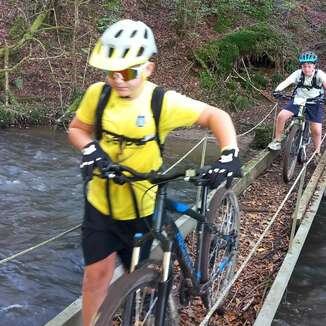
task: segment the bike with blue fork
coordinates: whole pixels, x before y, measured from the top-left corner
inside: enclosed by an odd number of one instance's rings
[[[111,325],[146,325],[150,326],[179,325],[179,305],[188,305],[192,297],[201,297],[203,303],[207,309],[211,308],[234,275],[237,260],[240,226],[239,208],[236,195],[231,189],[226,189],[224,184],[219,186],[208,204],[209,189],[206,180],[203,176],[203,169],[190,169],[179,172],[164,174],[154,172],[145,174],[139,173],[127,167],[110,165],[105,177],[120,183],[126,182],[130,183],[141,180],[149,180],[154,185],[158,185],[153,221],[153,225],[149,226],[149,232],[145,234],[136,234],[134,238],[134,245],[131,263],[130,272],[126,273],[111,285],[108,293],[96,316],[94,324],[98,326]],[[193,208],[186,204],[177,201],[167,196],[167,188],[170,181],[182,179],[200,188],[200,198],[198,208]],[[185,214],[196,220],[197,225],[191,244],[195,252],[189,252],[184,236],[169,212],[175,212]],[[150,239],[157,239],[163,252],[163,257],[158,261],[149,259],[139,263],[141,246]],[[177,291],[171,290],[176,267],[177,260],[180,272],[179,287]]]

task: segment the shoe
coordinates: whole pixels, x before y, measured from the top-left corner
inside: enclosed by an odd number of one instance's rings
[[[281,150],[281,142],[274,139],[271,143],[268,144],[268,148],[271,150],[276,151]]]

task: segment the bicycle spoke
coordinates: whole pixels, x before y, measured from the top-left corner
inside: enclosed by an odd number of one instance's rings
[[[209,232],[210,236],[206,241],[209,243],[207,249],[208,258],[206,267],[207,271],[208,291],[204,297],[204,304],[209,306],[216,301],[221,292],[228,283],[234,271],[235,267],[239,228],[239,213],[238,206],[234,192],[225,190],[218,195],[219,201],[217,200],[210,210],[210,221],[213,225]]]

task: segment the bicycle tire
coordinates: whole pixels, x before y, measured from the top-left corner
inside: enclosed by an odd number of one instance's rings
[[[139,320],[131,322],[128,316],[128,321],[123,320],[123,311],[127,300],[135,294],[137,290],[145,289],[146,293],[146,297],[150,292],[149,288],[157,290],[161,276],[161,273],[159,265],[150,261],[145,261],[140,268],[129,274],[126,273],[110,286],[108,293],[97,313],[92,325],[97,326],[126,325],[130,326],[135,325],[155,326],[155,314],[150,314],[147,321],[141,321]],[[168,326],[175,326],[178,319],[170,314],[170,310],[168,309],[165,325]],[[150,302],[150,308],[154,310],[155,304],[153,307]]]
[[[204,234],[202,272],[202,278],[203,282],[212,282],[207,289],[206,293],[202,295],[204,305],[209,309],[216,301],[219,295],[226,287],[234,275],[236,268],[239,244],[240,224],[240,215],[238,201],[234,192],[230,189],[221,188],[217,190],[210,202],[208,214],[208,222],[216,227],[212,228],[206,228]],[[223,301],[217,309],[223,305]]]
[[[283,179],[286,183],[288,182],[293,178],[295,169],[297,162],[299,151],[301,132],[300,126],[298,124],[294,124],[290,130],[286,142],[284,155],[283,166]]]
[[[302,165],[303,163],[307,161],[306,146],[311,142],[310,125],[308,120],[307,122],[306,120],[305,125],[303,132],[303,140],[302,142],[303,144],[299,150],[298,157],[298,163]]]

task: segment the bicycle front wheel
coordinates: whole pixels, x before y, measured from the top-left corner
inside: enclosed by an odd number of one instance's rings
[[[288,182],[293,178],[295,169],[297,162],[300,146],[301,130],[299,125],[298,124],[294,124],[291,129],[288,135],[286,143],[284,156],[283,167],[283,178],[285,182]]]
[[[141,325],[148,326],[155,326],[158,297],[158,288],[161,275],[159,266],[151,262],[147,262],[141,267],[132,273],[124,275],[111,285],[109,289],[108,294],[101,306],[92,325],[99,326],[114,326],[118,325],[129,326],[137,326]],[[168,307],[164,325],[171,326],[176,326],[170,312],[172,310]]]
[[[228,284],[234,275],[237,261],[240,229],[240,218],[238,202],[235,194],[231,189],[220,188],[214,195],[210,203],[208,215],[208,221],[210,224],[205,231],[203,249],[202,278],[203,282],[208,282],[207,290],[203,296],[203,302],[208,309],[216,302],[219,296]]]

